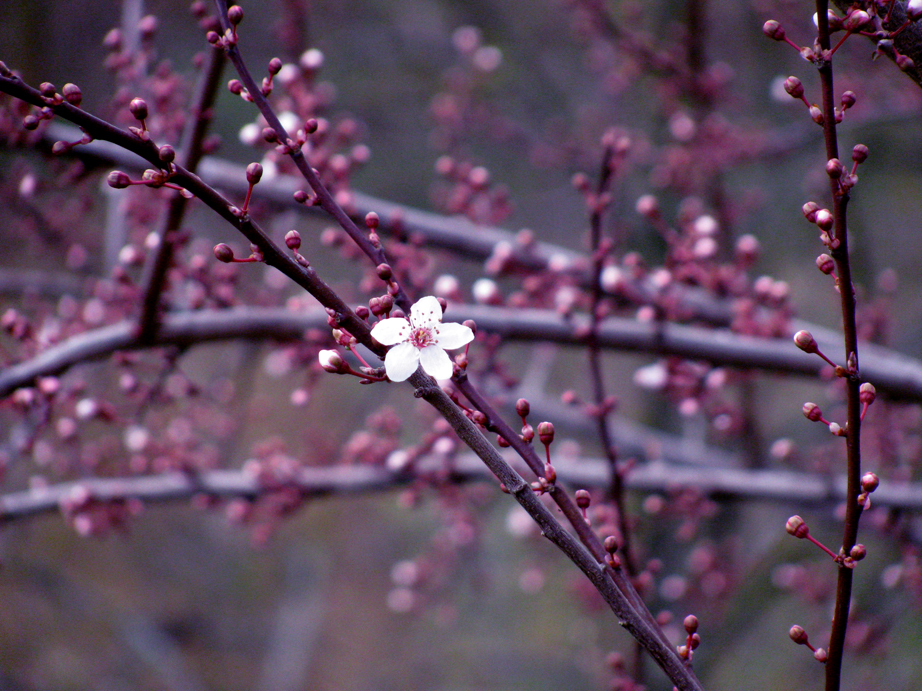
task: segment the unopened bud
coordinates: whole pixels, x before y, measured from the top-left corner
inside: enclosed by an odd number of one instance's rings
[[[580,489],[575,492],[575,498],[577,506],[582,510],[588,509],[591,503],[591,495],[586,489]]]
[[[817,648],[814,652],[814,658],[821,663],[825,663],[828,657],[826,650],[822,648]]]
[[[816,216],[820,208],[816,202],[811,201],[804,204],[802,208],[803,213],[806,219],[811,223],[815,223]]]
[[[855,105],[857,99],[856,95],[853,91],[847,90],[842,94],[841,101],[841,106],[843,110],[847,109]]]
[[[66,83],[62,89],[62,94],[65,100],[70,104],[74,106],[80,106],[82,99],[82,93],[80,88],[76,85],[71,83]]]
[[[860,10],[853,10],[844,18],[843,26],[846,30],[851,32],[859,30],[859,29],[870,21],[870,17],[867,12]]]
[[[614,554],[619,548],[619,542],[615,535],[610,535],[605,538],[603,545],[604,549],[610,554]]]
[[[129,176],[124,172],[115,170],[109,173],[107,177],[107,184],[111,187],[117,189],[123,189],[129,187],[131,183]]]
[[[219,243],[214,247],[213,251],[216,258],[220,261],[226,263],[231,263],[234,259],[234,252],[227,244]]]
[[[289,231],[285,236],[285,242],[287,247],[292,250],[298,250],[301,245],[301,239],[300,235],[298,231],[293,229]]]
[[[774,20],[769,20],[764,23],[762,28],[763,34],[772,39],[778,41],[784,40],[786,35],[784,30],[778,21]]]
[[[858,144],[853,147],[852,155],[852,159],[854,162],[859,164],[864,162],[867,158],[869,154],[869,150],[867,146],[862,144]]]
[[[900,54],[896,56],[895,62],[899,69],[905,72],[912,70],[915,67],[914,62],[908,55]]]
[[[879,478],[874,472],[868,472],[863,475],[861,479],[861,485],[863,492],[870,493],[877,489],[879,485]]]
[[[684,620],[683,624],[685,629],[688,634],[693,634],[697,631],[699,624],[697,617],[693,615],[688,615]]]
[[[823,273],[828,275],[832,274],[835,269],[835,263],[833,259],[830,255],[824,253],[818,256],[816,260],[817,268]]]
[[[789,636],[793,642],[799,645],[807,644],[808,640],[808,636],[803,628],[798,625],[793,625],[789,631]]]
[[[248,184],[255,185],[259,183],[263,173],[263,166],[257,162],[253,162],[248,165],[246,169],[246,176]]]
[[[551,444],[553,442],[555,433],[554,425],[551,422],[545,421],[538,424],[537,429],[538,436],[541,443],[546,446]]]
[[[824,123],[824,116],[822,110],[818,106],[814,104],[809,107],[809,113],[811,118],[816,124],[821,125]]]
[[[869,382],[864,382],[859,388],[859,398],[860,402],[870,404],[876,399],[876,388]]]
[[[140,98],[135,98],[130,102],[129,107],[130,112],[137,120],[142,121],[148,118],[148,107],[145,101]]]
[[[822,417],[822,412],[817,404],[811,402],[807,402],[802,406],[802,411],[805,417],[812,421],[820,421]]]
[[[825,168],[828,176],[833,179],[838,179],[845,173],[843,164],[836,157],[828,160]]]
[[[518,416],[524,419],[529,415],[530,411],[530,405],[529,401],[523,398],[521,398],[516,401],[515,409]]]
[[[867,554],[867,550],[865,545],[859,543],[854,545],[849,552],[849,556],[856,561],[859,561],[865,558]]]
[[[549,484],[554,484],[557,478],[557,474],[555,468],[550,464],[545,464],[544,469],[544,477]]]
[[[801,330],[796,333],[793,338],[795,344],[798,348],[807,353],[816,353],[818,349],[816,341],[810,332],[805,330]]]
[[[243,18],[243,9],[238,5],[232,5],[228,10],[228,19],[232,25],[237,26],[242,22]]]
[[[834,218],[832,214],[829,210],[824,208],[817,211],[815,218],[816,225],[822,230],[828,232],[834,227]]]
[[[345,373],[346,365],[341,355],[336,350],[321,350],[318,355],[318,358],[321,366],[325,371],[336,374]]]
[[[785,528],[789,534],[799,539],[806,538],[809,533],[809,529],[804,520],[798,515],[794,515],[787,520]]]
[[[796,76],[789,76],[784,82],[784,90],[795,99],[802,99],[804,95],[804,88],[801,81]]]

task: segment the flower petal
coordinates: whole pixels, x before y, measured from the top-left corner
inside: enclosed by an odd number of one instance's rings
[[[401,343],[408,340],[411,328],[410,324],[405,318],[388,318],[380,321],[375,324],[371,331],[371,336],[383,345],[387,346]]]
[[[416,371],[420,358],[420,351],[410,343],[406,342],[394,346],[386,353],[385,360],[385,366],[388,378],[392,381],[399,382],[406,380]]]
[[[410,321],[412,324],[413,328],[431,328],[440,323],[442,318],[442,309],[437,299],[433,296],[428,296],[422,298],[411,307]]]
[[[437,379],[447,379],[451,377],[453,372],[452,362],[444,349],[436,345],[431,345],[424,348],[419,351],[419,358],[425,372],[433,377]]]
[[[474,333],[470,328],[464,325],[456,323],[445,323],[438,325],[435,329],[435,344],[447,350],[451,350],[462,347],[474,339]]]

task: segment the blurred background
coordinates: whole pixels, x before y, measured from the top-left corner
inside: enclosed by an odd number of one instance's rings
[[[118,533],[86,539],[55,515],[13,522],[0,529],[0,689],[467,690],[610,689],[612,651],[632,657],[632,642],[567,561],[524,524],[519,510],[489,482],[451,491],[412,487],[375,496],[315,499],[278,525],[241,524],[232,507],[149,506]],[[350,176],[352,189],[411,206],[445,213],[449,184],[436,168],[443,155],[485,167],[502,200],[487,222],[572,249],[586,250],[587,207],[570,180],[577,173],[597,174],[603,133],[613,126],[633,140],[629,170],[616,182],[610,229],[624,251],[639,251],[653,266],[664,256],[664,241],[634,209],[638,197],[654,193],[671,223],[692,197],[719,219],[728,240],[753,233],[763,248],[752,273],[787,282],[795,315],[837,330],[837,303],[828,278],[812,268],[820,246],[800,210],[805,201],[828,196],[820,134],[801,104],[779,92],[781,80],[795,73],[817,101],[817,76],[795,51],[762,36],[762,22],[777,17],[798,44],[811,41],[811,2],[604,2],[611,16],[668,55],[682,55],[694,31],[713,89],[697,100],[661,73],[622,57],[585,18],[581,2],[295,1],[244,5],[240,46],[254,73],[261,76],[270,57],[296,62],[308,47],[323,52],[322,80],[331,121],[353,120],[371,159]],[[694,498],[697,520],[667,510],[679,494],[662,493],[666,509],[642,495],[630,495],[644,558],[657,559],[651,609],[675,616],[669,632],[680,642],[682,617],[693,611],[703,623],[695,665],[706,688],[771,689],[820,688],[820,666],[787,638],[791,623],[824,631],[834,572],[779,528],[800,506]],[[320,378],[302,405],[292,404],[305,364],[269,344],[206,345],[182,353],[166,387],[177,395],[153,414],[176,439],[200,433],[216,465],[239,468],[270,440],[309,464],[335,463],[383,401],[400,422],[396,444],[411,445],[431,428],[432,418],[398,386],[371,400],[350,378]],[[859,99],[839,130],[843,157],[859,141],[870,148],[849,212],[859,290],[881,320],[880,341],[909,356],[922,358],[920,248],[920,89],[885,59],[871,60],[874,45],[854,36],[837,54],[837,90],[854,89]],[[194,83],[193,56],[206,45],[186,2],[84,1],[12,3],[2,9],[0,58],[32,84],[78,82],[86,110],[112,119],[114,83],[103,42],[110,29],[149,13],[157,16],[156,55]],[[4,271],[36,270],[78,282],[108,273],[103,229],[116,203],[99,173],[72,186],[59,165],[9,144],[0,153],[0,177],[7,201],[0,213]],[[847,688],[916,689],[921,675],[918,591],[893,589],[913,541],[895,543],[869,527],[855,600],[856,622],[846,665]],[[747,384],[765,467],[783,466],[768,450],[781,437],[801,448],[795,468],[828,469],[827,432],[803,422],[801,401],[838,396],[826,383],[757,375]],[[631,378],[654,356],[608,354],[605,367],[622,416],[700,442],[706,421],[683,419],[661,396],[634,385]],[[256,210],[279,236],[296,226],[304,239],[303,253],[346,298],[362,301],[361,271],[322,240],[324,220],[265,204]],[[216,154],[241,165],[260,158],[238,135],[256,117],[253,107],[222,89],[213,126],[222,143]],[[50,482],[78,477],[88,469],[50,464],[40,445],[10,461],[2,491],[20,491],[37,475]],[[590,391],[583,352],[554,351],[545,392]],[[36,204],[57,208],[57,222],[26,235],[14,191],[27,170],[40,182]],[[240,302],[282,303],[297,293],[255,266],[239,280]],[[186,222],[194,237],[189,250],[207,256],[216,241],[245,245],[196,206]],[[120,433],[95,424],[81,436],[104,474],[119,469]],[[75,373],[87,391],[103,397],[119,386],[117,366],[100,362]],[[432,275],[456,274],[467,297],[480,265],[437,254]],[[533,349],[517,344],[497,356],[513,378],[533,374]],[[806,516],[819,539],[835,545],[840,531],[831,505]],[[918,412],[892,410],[902,441],[918,438]],[[41,313],[41,299],[10,291],[1,307]],[[597,455],[597,442],[575,429],[562,434],[573,449]],[[191,388],[224,405],[223,412],[198,415]],[[899,458],[904,480],[917,477],[918,454]],[[15,447],[16,418],[6,406],[5,445]],[[648,665],[648,689],[670,689],[659,671]],[[726,438],[717,444],[732,454],[746,444]],[[460,125],[450,117],[463,95]],[[711,144],[688,127],[715,133]]]

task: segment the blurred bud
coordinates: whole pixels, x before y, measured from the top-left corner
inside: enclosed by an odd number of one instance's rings
[[[231,263],[234,259],[234,252],[227,244],[219,243],[213,248],[214,255],[218,260],[225,263]]]

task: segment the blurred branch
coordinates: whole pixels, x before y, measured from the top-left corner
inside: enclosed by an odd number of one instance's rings
[[[609,318],[599,323],[596,337],[599,348],[707,361],[715,365],[820,378],[828,368],[823,362],[800,351],[787,339],[763,339],[743,336],[727,331],[663,323],[646,323],[627,319]],[[153,345],[191,346],[208,341],[233,339],[300,340],[308,328],[328,328],[326,311],[320,310],[292,312],[282,308],[246,308],[175,313],[165,316]],[[141,347],[135,337],[134,326],[128,322],[121,322],[71,337],[28,360],[5,368],[0,373],[0,397],[7,396],[18,387],[30,385],[36,378],[57,374],[79,363],[107,356],[116,351]],[[577,315],[567,318],[548,310],[515,309],[451,304],[448,315],[451,320],[473,319],[480,330],[499,335],[510,341],[547,341],[565,345],[584,347],[589,322],[587,316]],[[862,355],[861,374],[874,384],[878,391],[896,399],[922,400],[922,363],[884,348],[864,345]],[[828,333],[813,334],[822,348],[832,347]]]
[[[385,492],[424,480],[428,475],[460,484],[495,480],[479,459],[471,453],[453,460],[451,470],[433,469],[433,463],[424,459],[418,472],[395,472],[379,466],[304,467],[290,478],[271,485],[263,482],[253,474],[239,470],[216,470],[193,474],[179,472],[123,478],[90,478],[0,495],[0,524],[57,511],[74,495],[89,492],[90,502],[105,503],[139,500],[148,503],[180,502],[200,495],[225,500],[239,498],[255,500],[274,491],[295,489],[306,499],[347,496]],[[700,468],[686,467],[660,461],[638,465],[625,475],[627,490],[645,493],[664,493],[681,488],[693,489],[703,495],[735,500],[758,500],[793,506],[829,507],[845,499],[846,481],[844,475],[832,477],[791,471]],[[608,463],[599,458],[555,461],[559,479],[572,487],[603,488],[608,484]],[[873,494],[873,507],[922,512],[922,483],[889,483],[885,481]]]

